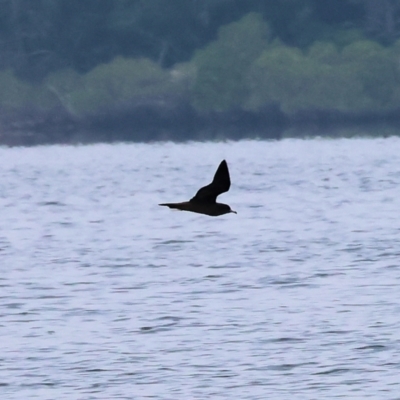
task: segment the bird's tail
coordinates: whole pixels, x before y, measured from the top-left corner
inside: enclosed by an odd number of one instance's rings
[[[159,204],[159,206],[166,206],[172,209],[179,209],[178,204],[179,203],[161,203],[163,204]]]
[[[163,203],[158,205],[162,206],[166,206],[170,208],[171,209],[185,210],[189,211],[190,209],[190,202],[183,202],[181,203]]]

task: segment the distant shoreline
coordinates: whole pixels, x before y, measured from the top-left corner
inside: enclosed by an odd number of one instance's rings
[[[180,102],[172,104],[155,104],[157,103],[118,106],[80,117],[73,116],[68,111],[61,107],[46,111],[31,109],[8,111],[0,110],[0,146],[29,146],[53,144],[132,142],[174,141],[235,140],[253,138],[277,140],[289,136],[299,137],[312,136],[330,136],[339,137],[348,136],[350,132],[373,132],[373,136],[388,136],[400,129],[400,110],[383,113],[370,113],[358,114],[344,113],[333,110],[311,110],[288,116],[281,112],[277,106],[269,106],[257,113],[240,109],[218,112],[199,113],[187,103]]]

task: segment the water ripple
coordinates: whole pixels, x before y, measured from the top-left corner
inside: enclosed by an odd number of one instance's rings
[[[400,181],[400,139],[244,141],[239,143],[135,144],[0,149],[1,206],[3,211],[0,227],[1,289],[0,336],[3,350],[0,357],[0,388],[6,400],[101,399],[267,399],[397,398],[400,390],[399,289],[400,282],[398,204]],[[232,181],[231,190],[220,198],[240,213],[216,218],[159,208],[158,203],[190,199],[201,185],[208,183],[220,159],[228,159]]]

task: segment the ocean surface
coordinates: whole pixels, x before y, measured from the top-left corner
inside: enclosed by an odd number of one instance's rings
[[[400,138],[379,139],[324,139],[175,144],[171,143],[0,148],[0,399],[8,400],[163,399],[167,400],[364,399],[400,399]],[[221,159],[228,160],[232,183],[231,190],[218,198],[238,212],[216,218],[159,207],[157,203],[189,200],[199,188],[210,182]]]

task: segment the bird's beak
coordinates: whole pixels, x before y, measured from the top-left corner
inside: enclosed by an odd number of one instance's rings
[[[233,210],[230,210],[231,213],[233,213],[237,214],[237,212]]]

